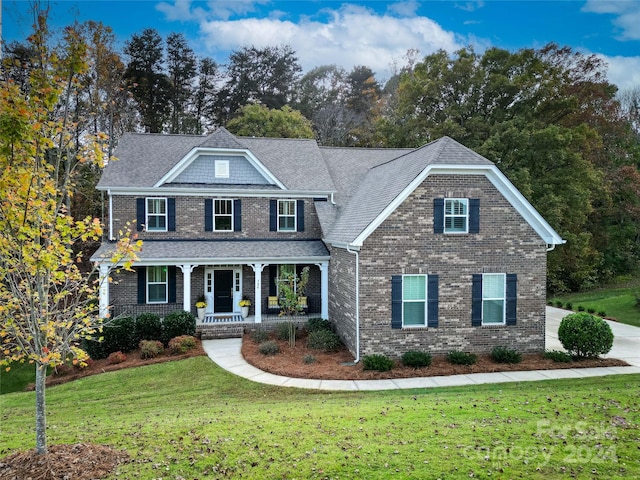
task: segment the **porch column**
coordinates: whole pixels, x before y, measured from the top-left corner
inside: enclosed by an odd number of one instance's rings
[[[320,268],[321,274],[321,318],[327,320],[328,320],[329,316],[328,311],[328,299],[329,285],[328,278],[329,264],[327,260],[316,265]]]
[[[254,295],[255,323],[261,323],[261,275],[265,265],[261,263],[256,263],[254,264],[250,264],[254,272]]]
[[[191,274],[193,270],[197,265],[188,264],[178,265],[181,270],[183,274],[183,310],[191,313],[190,297],[191,299]]]
[[[109,273],[110,267],[105,263],[101,263],[99,269],[99,312],[100,318],[107,318],[109,311]]]

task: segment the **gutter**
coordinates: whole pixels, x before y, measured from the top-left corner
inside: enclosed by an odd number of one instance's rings
[[[114,240],[113,233],[113,207],[112,200],[113,198],[111,194],[111,189],[108,189],[107,192],[109,205],[108,206],[109,214],[108,212],[109,218],[109,233],[108,237],[109,241]]]
[[[359,251],[350,249],[351,245],[348,244],[346,247],[346,251],[355,255],[355,279],[356,283],[355,287],[356,305],[356,357],[353,364],[357,364],[360,360],[360,326],[359,303]]]

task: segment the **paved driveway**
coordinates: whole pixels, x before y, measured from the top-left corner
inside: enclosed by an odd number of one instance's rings
[[[640,367],[640,328],[620,323],[606,320],[614,333],[614,342],[612,350],[605,357],[617,358],[625,361],[631,365]],[[546,314],[546,350],[563,350],[562,346],[558,339],[558,330],[561,319],[571,312],[553,307],[547,307]]]

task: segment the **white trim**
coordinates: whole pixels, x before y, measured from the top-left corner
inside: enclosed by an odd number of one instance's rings
[[[278,199],[276,207],[276,226],[278,232],[297,232],[298,225],[297,224],[297,201],[294,199]],[[281,202],[288,202],[293,203],[293,215],[288,214],[286,215],[280,213],[280,206]],[[284,218],[288,218],[293,217],[293,229],[280,229],[280,217]]]
[[[444,197],[444,209],[443,218],[444,222],[443,229],[443,233],[448,235],[463,234],[469,234],[469,220],[470,216],[469,209],[469,198],[452,198]],[[451,230],[447,230],[447,217],[454,218],[465,218],[465,227],[463,231]],[[459,202],[464,204],[466,213],[464,215],[458,214],[447,214],[447,201],[452,202]]]
[[[401,287],[402,291],[402,309],[401,313],[402,319],[402,328],[424,328],[428,326],[428,274],[402,274],[402,283]],[[406,277],[424,277],[424,300],[405,300],[404,295],[404,283]],[[405,302],[409,303],[413,303],[424,302],[424,324],[405,324]]]
[[[229,160],[220,160],[216,159],[214,162],[215,166],[215,178],[229,178],[230,176]]]
[[[152,196],[160,194],[173,196],[187,196],[191,197],[198,196],[230,196],[242,198],[283,198],[283,192],[279,190],[241,189],[235,188],[222,189],[215,187],[210,188],[206,187],[201,188],[187,187],[163,187],[160,188],[154,187],[110,187],[96,188],[100,191],[108,191],[115,195],[124,196]],[[333,192],[304,190],[306,191],[287,190],[286,195],[297,198],[326,198],[329,200]]]
[[[212,213],[212,224],[213,230],[211,231],[218,232],[234,232],[234,200],[227,198],[213,198]],[[230,229],[222,229],[220,230],[216,229],[216,223],[215,221],[217,216],[216,213],[216,202],[220,201],[230,202],[231,206],[231,214],[219,214],[220,217],[230,217],[231,220],[230,225]]]
[[[169,303],[168,301],[169,285],[169,276],[168,267],[165,275],[165,282],[155,282],[151,283],[149,279],[149,267],[156,267],[160,268],[169,266],[167,265],[150,265],[146,267],[145,284],[145,296],[146,304],[165,304]],[[149,287],[151,284],[156,285],[165,285],[165,301],[150,301],[149,296]]]
[[[506,291],[506,287],[507,281],[505,273],[482,273],[482,287],[481,300],[482,304],[481,309],[481,325],[485,326],[500,325],[506,325],[506,314],[507,306]],[[493,301],[497,300],[501,300],[503,304],[502,311],[502,322],[485,323],[484,318],[484,304],[485,300]],[[485,279],[488,276],[501,276],[503,280],[503,290],[501,298],[497,297],[490,297],[485,299],[484,295]]]
[[[149,232],[168,232],[168,201],[167,197],[152,197],[145,197],[145,218],[144,231]],[[164,216],[165,220],[165,225],[163,229],[157,228],[153,229],[149,229],[149,207],[148,200],[163,200],[165,205],[165,213],[163,214],[155,213],[151,215],[158,217]]]

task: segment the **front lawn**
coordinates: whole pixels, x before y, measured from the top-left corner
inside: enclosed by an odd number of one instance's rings
[[[470,478],[640,478],[638,442],[640,434],[640,374],[581,379],[434,389],[373,392],[325,392],[273,387],[238,378],[214,365],[206,356],[119,371],[85,378],[47,389],[49,444],[85,442],[107,444],[127,451],[133,460],[109,478],[171,479],[186,478]],[[34,393],[28,392],[1,396],[0,457],[34,447]]]

